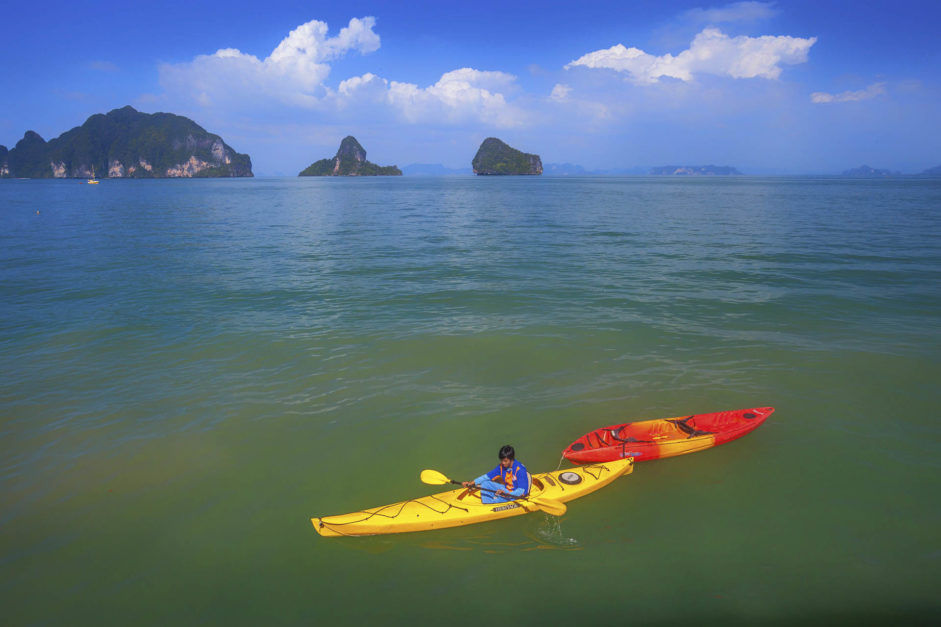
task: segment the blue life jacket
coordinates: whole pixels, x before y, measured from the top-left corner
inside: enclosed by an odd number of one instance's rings
[[[478,478],[478,482],[483,479],[487,479],[501,483],[505,486],[504,490],[516,497],[527,495],[530,490],[531,479],[527,469],[523,464],[515,460],[509,468],[504,468],[500,463],[492,470]]]

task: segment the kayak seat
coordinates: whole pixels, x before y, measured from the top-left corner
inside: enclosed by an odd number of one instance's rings
[[[539,479],[533,478],[531,479],[530,494],[533,488],[537,490],[542,491],[546,488]]]
[[[713,435],[715,432],[700,430],[687,423],[695,416],[690,416],[684,419],[669,419],[666,421],[672,423],[675,425],[683,432],[687,434],[687,439],[698,436],[709,435]]]
[[[609,432],[612,438],[617,441],[623,443],[652,443],[652,440],[640,440],[631,436],[624,438],[620,437],[620,433],[624,430],[625,427],[630,425],[624,425],[616,430],[612,428]]]
[[[473,495],[478,492],[478,488],[468,488],[461,492],[456,499],[460,500],[464,500],[464,498],[468,496]]]

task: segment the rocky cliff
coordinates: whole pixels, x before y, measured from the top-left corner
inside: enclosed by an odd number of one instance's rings
[[[379,166],[366,160],[366,151],[353,136],[348,136],[342,140],[339,150],[333,158],[322,159],[315,162],[300,172],[298,176],[402,176],[402,171],[396,166]]]
[[[543,171],[542,161],[538,155],[525,153],[511,147],[497,138],[490,137],[483,141],[472,161],[472,167],[475,174],[480,175],[540,175]]]
[[[0,176],[34,178],[86,178],[91,176],[117,178],[214,177],[253,177],[250,156],[236,152],[217,135],[209,133],[190,119],[167,113],[144,114],[128,106],[105,114],[94,114],[83,124],[48,142],[33,131],[28,131],[11,151],[0,146]]]

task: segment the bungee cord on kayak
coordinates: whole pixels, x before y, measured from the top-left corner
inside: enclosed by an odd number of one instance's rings
[[[446,506],[444,510],[436,510],[431,504],[423,499],[411,499],[398,503],[379,508],[374,511],[365,511],[359,512],[365,515],[362,519],[328,523],[321,519],[319,525],[321,528],[328,527],[332,527],[363,523],[373,517],[378,516],[390,519],[394,519],[401,515],[406,506],[413,503],[426,507],[440,514],[446,513],[453,508],[460,509],[466,512],[468,510],[457,505],[443,501],[434,495],[428,497],[424,497],[441,503]],[[390,515],[382,512],[383,510],[392,508],[398,506],[400,507],[395,514]]]

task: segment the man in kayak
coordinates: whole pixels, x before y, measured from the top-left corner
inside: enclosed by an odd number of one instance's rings
[[[499,452],[500,462],[494,469],[472,481],[461,482],[466,489],[476,487],[481,489],[481,499],[484,504],[506,502],[528,494],[530,486],[530,476],[525,466],[519,462],[515,460],[515,449],[510,445],[504,445]]]

